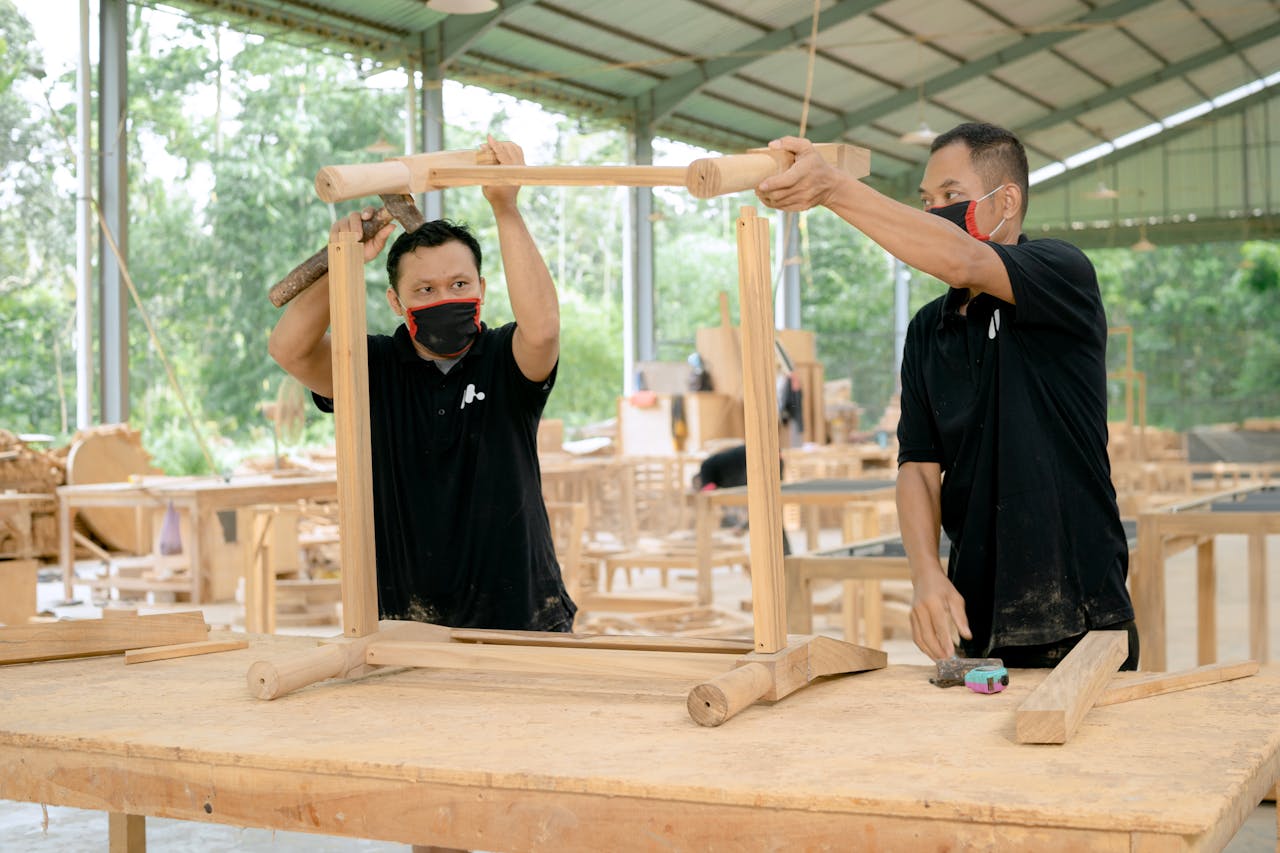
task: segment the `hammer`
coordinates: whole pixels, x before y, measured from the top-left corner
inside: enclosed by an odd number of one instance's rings
[[[953,655],[947,658],[936,662],[937,671],[935,676],[929,679],[930,683],[940,687],[959,686],[965,684],[965,675],[973,669],[983,666],[1003,667],[1003,661],[999,658],[963,658]]]
[[[377,163],[326,166],[317,173],[315,184],[318,196],[331,203],[377,194],[384,203],[369,220],[363,222],[361,242],[369,240],[394,219],[404,227],[406,233],[416,230],[425,221],[410,193],[441,188],[430,183],[431,169],[445,166],[497,164],[496,158],[491,150],[483,148],[436,152],[395,158]],[[271,289],[269,297],[273,305],[280,308],[324,275],[328,269],[327,245],[295,268]]]
[[[384,206],[378,208],[370,218],[362,222],[362,234],[360,242],[370,240],[384,227],[393,220],[398,221],[408,233],[422,226],[425,221],[412,196],[408,193],[380,194]],[[304,261],[279,281],[270,291],[269,298],[273,305],[280,308],[313,284],[328,271],[328,247],[326,246]]]

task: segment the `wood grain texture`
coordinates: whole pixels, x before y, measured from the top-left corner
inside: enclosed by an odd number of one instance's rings
[[[492,850],[775,849],[1128,850],[1131,841],[1165,841],[1185,849],[1221,849],[1280,775],[1280,667],[1267,667],[1255,677],[1099,709],[1062,748],[1030,749],[1014,742],[1013,710],[1048,674],[1016,669],[1007,692],[991,697],[935,688],[927,682],[933,666],[897,666],[815,684],[770,707],[748,707],[725,729],[704,729],[688,718],[683,681],[417,669],[388,672],[339,687],[301,691],[280,702],[258,703],[241,687],[242,654],[197,656],[169,665],[125,667],[116,659],[88,659],[10,668],[3,673],[3,724],[0,728],[0,798],[223,823]],[[271,661],[307,648],[307,638],[269,637],[254,640],[254,651]],[[495,725],[517,736],[495,738]]]
[[[130,649],[206,640],[209,629],[200,610],[185,612],[91,620],[66,620],[0,628],[0,664],[6,664],[120,653]]]
[[[125,654],[125,665],[201,655],[248,648],[248,641],[240,640],[219,640],[166,645],[127,650]]]
[[[1158,673],[1130,678],[1118,678],[1102,692],[1094,703],[1095,708],[1203,686],[1255,675],[1260,669],[1258,661],[1249,660],[1239,662],[1208,665],[1185,671],[1172,673]]]
[[[378,608],[372,479],[365,282],[362,250],[354,233],[341,233],[329,248],[331,329],[336,457],[337,465],[343,619],[343,635],[357,637],[374,632],[378,619]]]
[[[781,489],[779,467],[778,407],[775,386],[773,314],[769,260],[769,220],[758,217],[754,208],[743,207],[737,225],[743,361],[745,434],[747,450],[747,482],[755,651],[766,654],[776,652],[786,646],[785,580],[783,568]]]
[[[1019,743],[1062,744],[1067,742],[1128,653],[1128,635],[1121,631],[1092,631],[1085,636],[1021,705],[1016,712],[1016,736]]]

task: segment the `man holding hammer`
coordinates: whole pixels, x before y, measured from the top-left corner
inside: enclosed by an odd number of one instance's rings
[[[1021,231],[1028,195],[1028,167],[1023,145],[1011,132],[988,124],[963,124],[935,139],[919,189],[921,209],[902,204],[827,166],[804,139],[786,138],[772,143],[797,155],[793,168],[758,185],[762,202],[790,212],[825,205],[900,260],[941,280],[950,289],[916,313],[908,329],[903,358],[897,503],[914,589],[911,622],[916,646],[937,661],[955,653],[953,635],[959,633],[962,657],[999,657],[1010,667],[1054,667],[1089,629],[1127,630],[1130,656],[1121,669],[1137,668],[1138,642],[1126,581],[1128,549],[1111,479],[1107,449],[1106,345],[1107,323],[1092,263],[1078,248],[1057,239],[1029,240]],[[938,557],[940,528],[951,540],[949,567],[944,571]]]
[[[541,489],[536,440],[538,422],[555,380],[559,351],[559,308],[554,282],[517,206],[518,186],[483,188],[495,218],[514,322],[493,330],[479,320],[486,289],[480,245],[466,228],[443,219],[401,233],[388,254],[388,305],[405,322],[390,336],[368,335],[369,387],[379,610],[381,618],[423,621],[453,627],[570,631],[576,609],[562,582]],[[282,367],[311,390],[319,408],[332,413],[333,393],[327,274],[291,301],[270,336],[269,353]],[[482,151],[504,166],[524,164],[519,146],[490,138]],[[390,222],[363,242],[365,262],[379,256],[395,225]],[[369,208],[336,221],[330,233],[360,232],[375,210]]]

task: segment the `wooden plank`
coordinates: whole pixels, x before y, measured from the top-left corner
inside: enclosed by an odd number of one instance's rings
[[[10,627],[0,629],[0,664],[18,663],[109,654],[153,646],[202,641],[207,640],[208,628],[200,611],[183,612],[94,620],[69,620]]]
[[[680,651],[733,654],[745,654],[753,649],[752,641],[729,639],[681,638],[666,636],[573,634],[565,633],[521,631],[502,631],[479,629],[455,629],[450,630],[451,640],[458,642],[476,642],[509,645],[661,651]]]
[[[778,410],[775,386],[773,309],[769,263],[769,220],[757,216],[754,207],[744,206],[737,222],[739,276],[744,376],[744,405],[747,451],[747,478],[750,552],[752,556],[752,592],[755,652],[768,654],[780,651],[787,643],[782,532],[781,490],[779,468]]]
[[[249,642],[241,640],[223,640],[221,641],[206,641],[158,646],[148,648],[132,649],[125,652],[125,665],[207,654],[248,648]]]
[[[374,641],[367,646],[365,662],[370,665],[577,675],[701,680],[725,673],[734,666],[734,658],[719,653],[639,651],[611,649],[401,641]]]
[[[1127,656],[1128,634],[1122,631],[1093,631],[1088,633],[1016,710],[1016,738],[1019,743],[1066,743],[1104,688],[1108,680]]]
[[[546,165],[498,165],[494,166],[459,166],[431,168],[426,176],[426,190],[454,187],[481,186],[523,186],[642,187],[685,186],[686,167],[605,165],[601,166],[579,165],[550,166]]]
[[[1259,662],[1252,660],[1238,662],[1209,665],[1174,673],[1156,673],[1125,680],[1121,683],[1114,683],[1103,691],[1094,702],[1094,707],[1121,703],[1177,691],[1185,690],[1254,675],[1259,671]]]
[[[146,837],[145,816],[112,812],[108,816],[108,840],[110,853],[146,853]]]
[[[366,327],[366,299],[362,249],[355,233],[341,233],[329,248],[331,335],[335,421],[335,448],[337,464],[343,618],[343,634],[349,637],[362,637],[377,629],[378,609],[374,523]]]
[[[7,625],[23,625],[36,614],[37,596],[36,585],[39,562],[32,559],[0,560],[0,623]]]

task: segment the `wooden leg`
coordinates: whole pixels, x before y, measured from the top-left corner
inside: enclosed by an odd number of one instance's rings
[[[1141,639],[1141,653],[1140,668],[1145,671],[1164,671],[1167,667],[1167,647],[1165,614],[1164,551],[1163,539],[1156,516],[1143,514],[1139,518],[1136,564],[1131,572],[1130,583],[1138,631]]]
[[[857,581],[845,580],[841,582],[842,588],[842,602],[841,610],[843,639],[848,643],[858,643],[859,609],[860,611],[862,603]]]
[[[73,596],[74,566],[74,553],[72,543],[72,514],[70,510],[69,499],[65,496],[59,496],[59,560],[63,575],[64,591],[64,601],[71,601]]]
[[[108,817],[109,825],[109,853],[146,853],[145,816],[114,813],[110,813]]]
[[[703,494],[696,497],[697,510],[696,515],[697,600],[699,606],[711,606],[713,597],[711,575],[712,545],[711,541],[712,533],[711,527],[714,513],[709,498]]]
[[[881,586],[879,580],[864,580],[862,584],[862,595],[864,626],[864,644],[870,648],[882,649],[884,644],[883,617],[883,598],[881,592]]]
[[[820,529],[820,515],[821,507],[817,505],[807,505],[802,508],[806,531],[807,551],[812,552],[819,549]]]
[[[1217,662],[1216,647],[1216,574],[1214,548],[1215,538],[1209,537],[1197,545],[1197,655],[1198,665],[1208,665]]]
[[[1255,533],[1248,536],[1249,594],[1249,634],[1250,656],[1261,664],[1269,661],[1268,620],[1267,564],[1265,546],[1265,534]]]
[[[808,634],[812,632],[812,602],[809,581],[796,569],[788,569],[786,573],[785,581],[786,587],[786,600],[788,631],[795,634]]]

